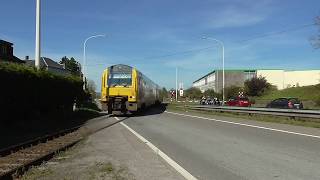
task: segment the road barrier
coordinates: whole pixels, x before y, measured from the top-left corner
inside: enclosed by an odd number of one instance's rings
[[[186,105],[185,107],[189,109],[196,110],[212,111],[221,112],[232,112],[239,113],[256,114],[270,115],[277,116],[284,116],[294,118],[312,118],[319,119],[320,121],[320,111],[314,110],[308,110],[288,109],[284,109],[264,108],[242,107],[219,106],[202,105]]]

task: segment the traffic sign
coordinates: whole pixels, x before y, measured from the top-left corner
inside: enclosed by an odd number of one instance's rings
[[[180,97],[182,97],[184,93],[183,89],[180,89],[179,91]]]

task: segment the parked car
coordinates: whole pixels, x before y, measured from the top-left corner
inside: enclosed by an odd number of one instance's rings
[[[231,98],[225,103],[229,106],[233,106],[246,107],[250,107],[251,105],[251,104],[248,98],[246,97],[234,97],[236,98]]]
[[[220,105],[220,100],[219,102],[218,98],[212,98],[208,97],[208,98],[203,97],[200,101],[200,105]]]
[[[214,104],[214,101],[212,99],[208,98],[203,98],[205,99],[201,99],[200,104],[203,105],[210,105]]]
[[[267,108],[277,108],[294,109],[303,109],[303,103],[297,98],[280,98],[276,99],[270,102],[267,106]]]

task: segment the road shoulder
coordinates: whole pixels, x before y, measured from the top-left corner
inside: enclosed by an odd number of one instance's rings
[[[73,148],[56,156],[55,158],[39,167],[34,168],[28,172],[24,177],[26,179],[138,179],[145,180],[158,179],[175,180],[184,179],[182,176],[146,145],[124,127],[117,123],[116,125],[109,127],[89,136],[89,137]]]

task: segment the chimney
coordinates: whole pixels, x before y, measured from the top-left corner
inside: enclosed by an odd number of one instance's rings
[[[25,56],[25,60],[29,60],[29,56]]]

